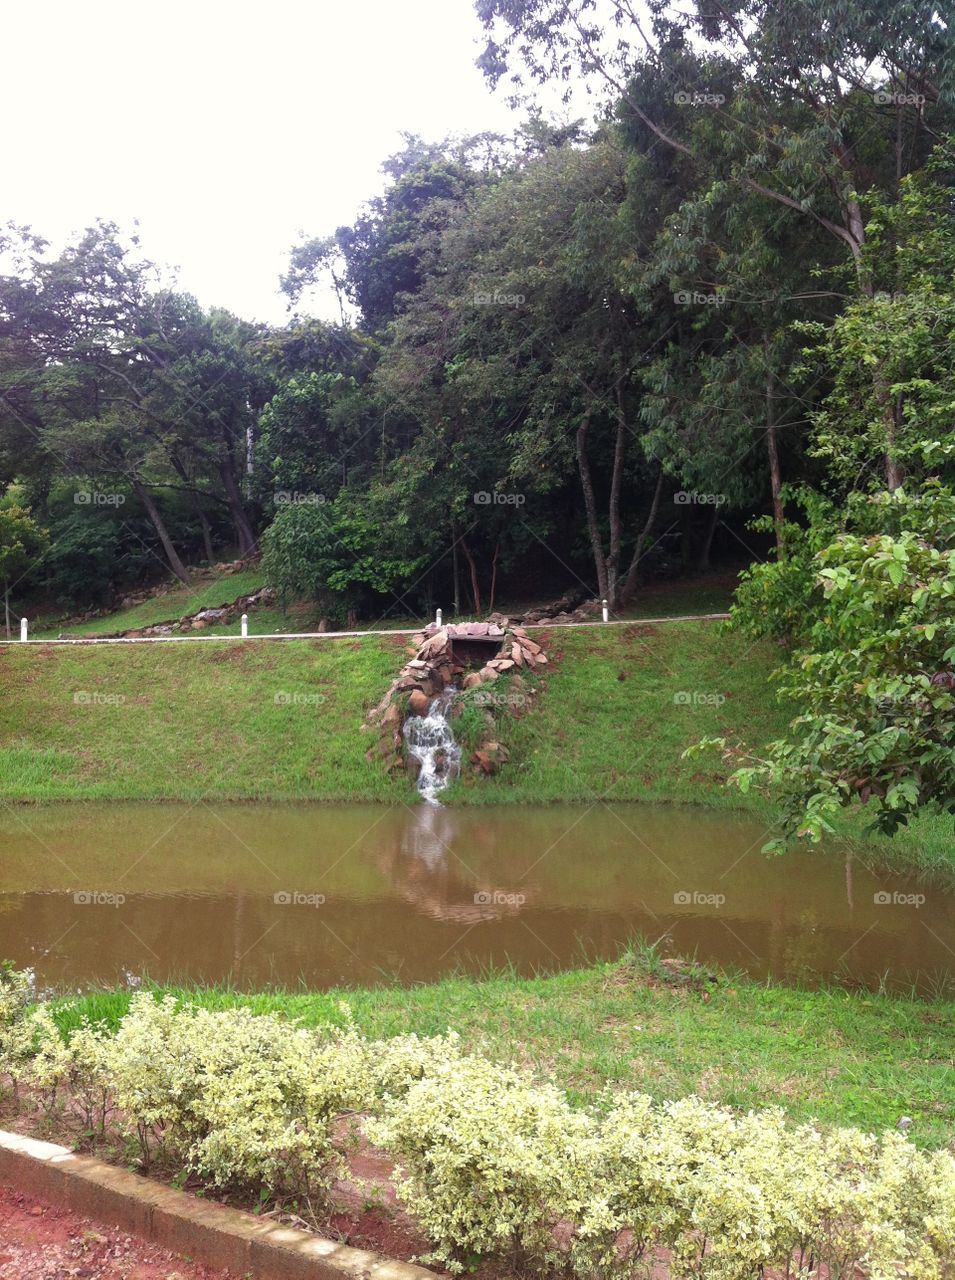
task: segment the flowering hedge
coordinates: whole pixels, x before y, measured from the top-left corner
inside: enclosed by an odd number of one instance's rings
[[[903,1134],[788,1127],[779,1109],[741,1115],[693,1097],[658,1105],[642,1094],[607,1095],[595,1108],[573,1109],[560,1089],[460,1051],[455,1036],[367,1041],[352,1027],[311,1029],[241,1009],[213,1013],[138,992],[115,1037],[85,1022],[64,1043],[47,1007],[31,1008],[28,977],[0,969],[0,1073],[29,1085],[42,1106],[83,1133],[116,1137],[137,1150],[144,1167],[154,1160],[215,1185],[314,1207],[345,1167],[341,1115],[364,1111],[367,1136],[404,1166],[396,1191],[433,1243],[433,1258],[455,1272],[488,1258],[525,1271],[591,1280],[625,1280],[657,1273],[664,1250],[674,1279],[759,1280],[772,1268],[789,1279],[955,1280],[955,1161],[949,1152],[920,1153]]]

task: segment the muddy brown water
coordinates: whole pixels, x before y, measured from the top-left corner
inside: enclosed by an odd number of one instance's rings
[[[19,808],[0,812],[0,957],[34,968],[41,986],[83,990],[139,978],[319,988],[395,980],[408,984],[510,963],[523,974],[572,967],[587,959],[613,957],[637,933],[673,952],[790,981],[917,987],[926,993],[955,988],[955,895],[934,883],[879,873],[847,845],[767,859],[759,850],[768,836],[758,821],[703,809],[629,805],[455,810],[424,805],[393,808],[280,805],[172,806],[118,804]]]

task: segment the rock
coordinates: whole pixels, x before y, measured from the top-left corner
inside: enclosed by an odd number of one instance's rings
[[[191,624],[191,630],[200,630],[208,628],[209,624],[205,619],[197,618]]]
[[[497,672],[491,667],[487,665],[477,673],[479,678],[482,683],[488,683],[497,678]]]
[[[511,659],[504,658],[502,659],[498,659],[495,664],[498,670],[502,672],[510,669],[515,666],[515,662]]]
[[[527,633],[524,627],[518,627],[513,628],[513,635],[522,639],[526,638]]]
[[[503,745],[496,741],[488,741],[472,754],[470,758],[472,763],[484,773],[488,775],[495,773],[501,765],[507,763],[509,754]]]
[[[419,659],[414,659],[407,664],[407,667],[413,669],[424,669],[427,665],[427,663]]]
[[[471,672],[464,676],[462,683],[462,687],[465,689],[469,689],[481,684],[481,678],[478,672]]]
[[[511,646],[511,658],[518,667],[523,666],[524,662],[524,657],[520,646],[516,643]]]
[[[431,700],[429,696],[420,689],[414,689],[411,693],[409,699],[409,709],[411,714],[424,717],[427,716]]]
[[[401,713],[398,705],[391,702],[385,711],[381,722],[383,726],[399,726],[401,719]]]
[[[528,652],[533,655],[536,655],[542,652],[540,645],[525,636],[522,637],[521,644],[522,649],[527,653]]]

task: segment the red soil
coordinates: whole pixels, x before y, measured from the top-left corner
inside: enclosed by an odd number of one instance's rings
[[[92,1280],[229,1280],[229,1273],[190,1262],[158,1246],[92,1220],[23,1195],[9,1188],[0,1187],[0,1280],[66,1280],[73,1277],[83,1277]]]

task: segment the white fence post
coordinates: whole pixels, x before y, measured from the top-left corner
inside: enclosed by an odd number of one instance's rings
[[[437,608],[436,613],[436,626],[440,629],[442,626],[442,612],[441,608]]]
[[[28,638],[28,621],[26,617],[21,617],[20,624],[20,642],[27,642]]]
[[[248,636],[248,615],[246,614],[241,615],[240,623],[241,637],[246,639]]]
[[[605,598],[602,602],[602,619],[605,624],[609,621],[608,603]]]

